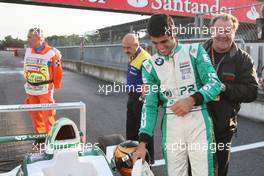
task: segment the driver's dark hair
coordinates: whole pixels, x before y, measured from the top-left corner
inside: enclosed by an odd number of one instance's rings
[[[147,29],[147,31],[149,35],[154,37],[158,37],[166,35],[173,36],[174,32],[173,31],[175,30],[175,26],[173,20],[169,15],[165,14],[155,14],[153,15],[152,15],[148,22]]]

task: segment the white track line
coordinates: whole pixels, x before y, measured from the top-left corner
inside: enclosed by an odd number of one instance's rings
[[[245,145],[233,147],[231,149],[231,153],[239,152],[242,151],[254,149],[262,147],[264,147],[264,140],[263,142],[259,142]]]
[[[264,140],[263,142],[259,142],[245,145],[233,147],[231,149],[231,153],[235,153],[237,152],[249,150],[259,148],[264,147]],[[155,164],[152,165],[152,167],[156,167],[165,165],[165,160],[163,159],[159,160],[155,160]]]
[[[11,71],[13,70],[9,70],[5,71],[0,71],[1,76],[3,74],[23,74],[23,71],[15,70]]]
[[[165,165],[165,160],[163,159],[159,160],[155,160],[155,164],[152,165],[152,167],[156,167]]]

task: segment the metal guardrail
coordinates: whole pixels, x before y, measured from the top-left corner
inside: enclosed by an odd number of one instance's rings
[[[71,60],[83,61],[87,63],[96,65],[100,65],[107,68],[111,68],[123,70],[127,70],[128,58],[128,56],[123,52],[122,45],[120,44],[104,44],[102,45],[86,45],[81,47],[81,46],[60,47],[56,47],[61,53],[63,57],[63,58]],[[140,43],[143,48],[149,49],[148,46],[151,46],[147,43]]]
[[[83,136],[82,135],[81,139],[84,144],[86,141],[86,105],[82,102],[73,102],[69,103],[64,103],[44,104],[30,104],[10,105],[1,105],[0,108],[0,113],[7,112],[19,112],[30,111],[49,110],[54,109],[58,110],[63,109],[80,109],[80,130]],[[24,135],[4,136],[0,136],[0,142],[20,141],[36,139],[38,139],[46,137],[45,134],[22,134]]]

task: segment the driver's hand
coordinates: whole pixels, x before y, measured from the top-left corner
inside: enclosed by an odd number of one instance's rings
[[[144,100],[145,96],[149,93],[149,86],[146,84],[142,84],[141,90],[142,90],[140,98],[142,99],[140,100]]]
[[[133,166],[138,159],[142,159],[143,164],[145,162],[146,150],[146,143],[142,142],[140,142],[137,148],[136,152],[134,152],[132,157],[133,161]]]
[[[186,115],[186,114],[190,112],[195,103],[195,101],[193,97],[189,97],[179,100],[174,104],[173,105],[171,108],[171,109],[174,113],[175,114],[178,116],[182,116],[182,117]]]

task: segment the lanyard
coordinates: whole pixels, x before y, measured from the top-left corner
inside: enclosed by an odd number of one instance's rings
[[[220,65],[223,61],[226,56],[226,54],[221,58],[218,64],[216,64],[215,59],[215,53],[212,47],[211,50],[211,60],[213,65],[217,72],[218,70]]]

